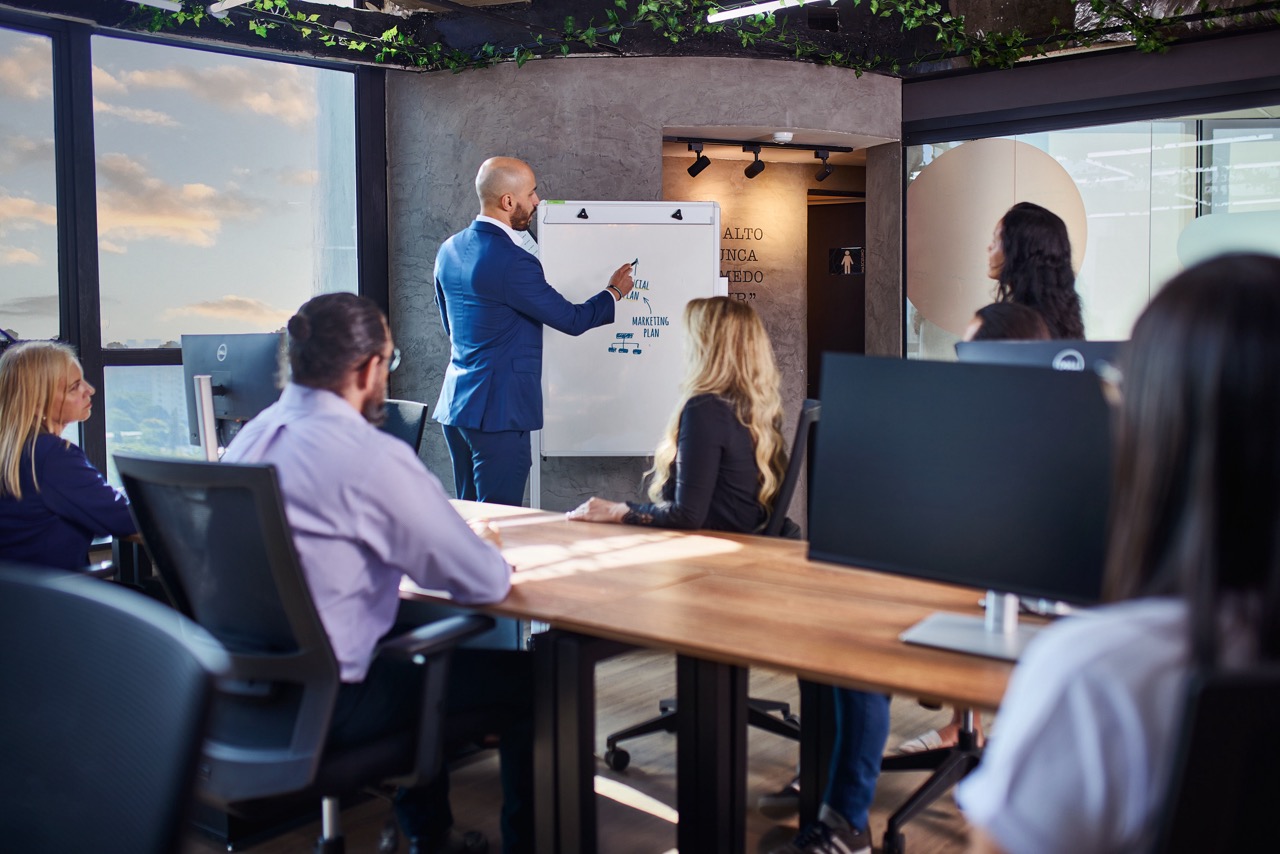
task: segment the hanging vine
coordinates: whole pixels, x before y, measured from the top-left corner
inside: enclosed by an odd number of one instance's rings
[[[1139,4],[1107,0],[1090,0],[1091,9],[1105,25],[1085,30],[1053,20],[1048,31],[1031,35],[1016,27],[1006,32],[970,31],[963,18],[944,11],[940,0],[866,0],[869,15],[896,24],[902,32],[933,31],[933,48],[906,59],[832,46],[794,25],[788,15],[761,14],[716,24],[706,23],[706,16],[722,6],[712,0],[615,0],[600,22],[593,18],[584,25],[571,16],[565,18],[558,29],[530,27],[527,41],[502,47],[488,42],[468,51],[408,34],[397,25],[378,32],[361,32],[324,23],[319,14],[291,9],[288,0],[255,0],[220,17],[211,16],[202,3],[189,1],[181,11],[171,12],[140,6],[131,22],[153,32],[186,27],[243,27],[262,39],[285,31],[303,42],[315,42],[329,49],[357,52],[376,62],[428,70],[466,71],[510,61],[519,66],[533,58],[572,54],[576,47],[622,54],[642,30],[674,46],[693,39],[728,38],[745,49],[767,50],[779,57],[852,69],[856,73],[878,71],[898,74],[905,68],[963,57],[974,66],[1008,67],[1022,59],[1072,47],[1086,47],[1106,41],[1128,40],[1143,52],[1163,52],[1189,24],[1207,29],[1250,21],[1280,24],[1280,0],[1231,9],[1212,8],[1202,0],[1163,18],[1148,15]]]

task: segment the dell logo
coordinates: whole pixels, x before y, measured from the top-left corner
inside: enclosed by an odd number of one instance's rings
[[[1083,371],[1087,365],[1084,357],[1077,349],[1067,348],[1057,353],[1054,357],[1051,363],[1051,367],[1056,370],[1063,371]]]
[[[219,362],[225,361],[227,354],[227,347],[225,343],[221,343],[216,352],[216,357]],[[1055,366],[1056,368],[1056,361]]]

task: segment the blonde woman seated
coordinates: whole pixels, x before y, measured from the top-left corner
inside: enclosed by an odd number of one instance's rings
[[[123,538],[137,533],[125,496],[110,486],[77,446],[60,438],[67,425],[89,418],[94,388],[86,380],[71,347],[54,341],[28,341],[10,347],[0,358],[0,559],[71,569],[83,568],[88,562],[88,550],[93,537],[109,535]]]
[[[756,312],[744,303],[722,297],[691,300],[685,311],[687,372],[679,402],[667,430],[655,452],[648,495],[652,503],[616,502],[593,497],[568,514],[569,520],[611,522],[674,528],[750,532],[766,523],[786,467],[786,451],[781,431],[782,411],[779,389],[780,378],[768,336]]]

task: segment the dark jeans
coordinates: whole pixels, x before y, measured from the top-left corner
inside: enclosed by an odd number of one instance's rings
[[[533,850],[532,661],[528,653],[506,650],[458,649],[454,654],[445,706],[445,756],[451,748],[495,734],[499,736],[503,804],[501,822],[504,854],[524,854]],[[421,696],[421,669],[403,663],[377,660],[362,683],[344,685],[340,690],[328,744],[337,747],[356,745],[392,730],[413,726],[417,720]],[[448,797],[449,785],[447,767],[429,785],[397,792],[396,813],[403,832],[410,837],[428,840],[442,839],[453,823]]]
[[[888,695],[836,688],[834,692],[836,725],[836,736],[832,751],[829,781],[823,802],[840,814],[856,828],[866,831],[869,821],[869,811],[880,771],[881,759],[889,731],[889,709],[890,699]]]
[[[460,499],[517,506],[522,504],[532,458],[529,431],[484,431],[443,424],[443,431],[451,457],[456,497]]]

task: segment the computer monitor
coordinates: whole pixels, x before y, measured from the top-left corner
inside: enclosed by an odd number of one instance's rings
[[[209,375],[212,379],[214,413],[218,446],[226,447],[242,425],[278,399],[287,377],[284,333],[271,333],[212,335],[182,335],[181,340],[190,443],[201,445],[198,425],[199,409],[193,381],[196,376]]]
[[[821,394],[823,413],[816,438],[809,552],[811,558],[1012,594],[1085,604],[1100,600],[1111,473],[1108,409],[1094,373],[1031,371],[1016,367],[877,358],[828,353],[824,358]],[[1029,636],[1028,627],[1008,628],[996,637],[985,631],[965,651],[1014,659]],[[951,647],[909,634],[903,639]]]
[[[1101,360],[1113,364],[1118,359],[1119,349],[1127,342],[1115,341],[1058,340],[1017,341],[997,340],[959,342],[954,346],[960,362],[1015,365],[1051,368],[1064,371],[1094,371]]]

